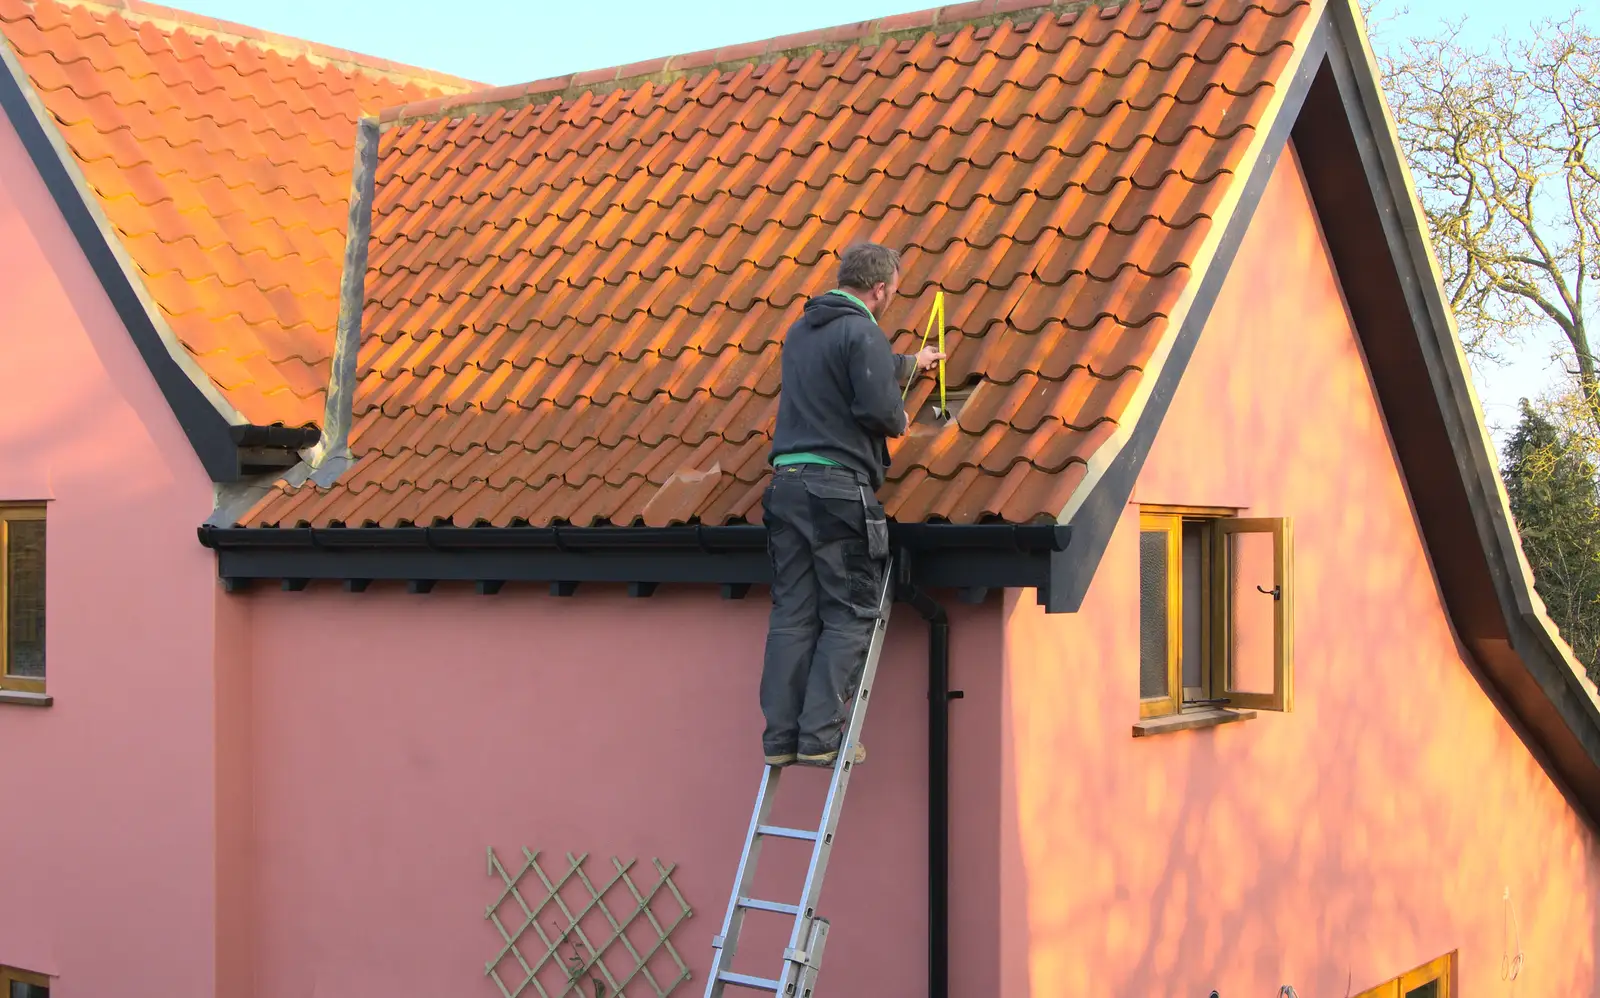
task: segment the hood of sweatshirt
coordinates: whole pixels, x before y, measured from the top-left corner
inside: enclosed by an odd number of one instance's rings
[[[807,325],[814,328],[825,325],[844,315],[853,314],[875,321],[866,309],[842,295],[829,292],[810,298],[805,304],[803,313]]]

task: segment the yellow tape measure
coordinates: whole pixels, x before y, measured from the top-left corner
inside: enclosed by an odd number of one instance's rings
[[[929,338],[937,327],[937,349],[940,354],[945,354],[945,314],[943,289],[938,289],[936,293],[919,350],[926,348]],[[937,380],[939,395],[938,415],[947,414],[945,363],[941,358],[937,363]],[[902,393],[903,400],[908,396],[910,384],[915,380],[915,375],[907,381]]]

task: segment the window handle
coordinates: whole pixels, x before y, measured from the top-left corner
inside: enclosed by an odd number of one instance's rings
[[[1281,586],[1275,585],[1272,590],[1267,590],[1258,585],[1256,587],[1257,591],[1273,597],[1275,601],[1281,600]]]

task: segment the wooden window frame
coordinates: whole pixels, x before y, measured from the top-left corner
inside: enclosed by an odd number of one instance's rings
[[[8,659],[10,644],[8,635],[10,606],[7,588],[9,581],[9,524],[15,521],[46,521],[46,509],[43,504],[0,504],[0,691],[45,694],[48,675],[48,664],[46,668],[46,679],[12,676]],[[46,528],[46,544],[48,552],[48,528]]]
[[[16,968],[0,965],[0,998],[9,998],[12,983],[17,983],[49,989],[51,985],[50,978],[44,975],[22,970]]]
[[[1436,982],[1440,985],[1436,998],[1456,998],[1455,965],[1458,950],[1446,954],[1358,994],[1353,998],[1405,998],[1407,993],[1427,984]]]
[[[1166,533],[1167,563],[1167,694],[1161,697],[1140,699],[1140,719],[1176,714],[1181,708],[1183,693],[1181,667],[1182,630],[1182,518],[1169,513],[1140,511],[1140,534],[1159,531]]]
[[[1227,518],[1219,521],[1215,527],[1212,583],[1213,661],[1222,663],[1221,676],[1212,671],[1212,695],[1229,700],[1228,706],[1286,712],[1292,710],[1293,591],[1292,578],[1292,524],[1288,518]],[[1244,533],[1268,533],[1272,535],[1274,546],[1273,582],[1275,587],[1273,641],[1273,690],[1270,694],[1233,689],[1233,659],[1229,651],[1232,634],[1232,613],[1228,602],[1231,591],[1226,574],[1228,566],[1225,549],[1229,537]]]
[[[1167,580],[1168,693],[1162,697],[1140,698],[1140,720],[1176,715],[1189,710],[1220,707],[1292,711],[1292,589],[1292,521],[1288,518],[1241,518],[1236,508],[1197,506],[1145,505],[1140,507],[1140,532],[1166,532],[1168,557]],[[1232,615],[1228,600],[1228,538],[1241,533],[1271,533],[1274,546],[1273,578],[1275,587],[1273,689],[1269,694],[1232,689]],[[1185,686],[1182,665],[1183,633],[1183,532],[1185,523],[1203,522],[1207,527],[1201,547],[1200,578],[1207,611],[1200,616],[1200,686]]]

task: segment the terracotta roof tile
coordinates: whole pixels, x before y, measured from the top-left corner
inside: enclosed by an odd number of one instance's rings
[[[357,117],[392,104],[463,92],[473,83],[132,0],[0,0],[0,32],[14,52],[171,329],[232,406],[253,423],[320,424],[333,344]]]
[[[953,26],[938,12],[910,16],[901,35],[885,22],[603,72],[384,111],[351,442],[355,464],[332,489],[279,489],[244,520],[255,525],[433,523],[664,523],[757,520],[778,390],[780,338],[806,297],[829,288],[837,252],[859,238],[888,243],[904,251],[903,299],[891,306],[898,350],[913,350],[936,290],[946,291],[951,386],[976,386],[952,425],[922,420],[892,446],[894,462],[881,498],[897,520],[1024,521],[1057,515],[1085,475],[1086,462],[1112,435],[1193,276],[1196,261],[1281,80],[1313,22],[1307,0],[1215,0],[1130,6],[1080,17],[1052,8],[998,20],[988,0],[971,8],[986,21]],[[920,411],[934,389],[926,376],[911,388],[910,411]]]

